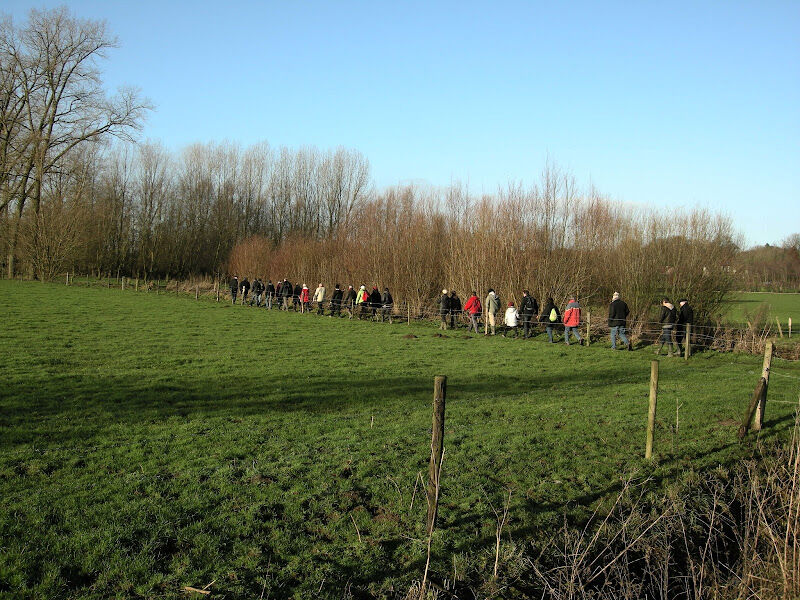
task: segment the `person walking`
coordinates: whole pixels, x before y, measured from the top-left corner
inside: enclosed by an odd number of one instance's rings
[[[349,315],[349,319],[352,319],[354,315],[355,303],[358,295],[351,284],[348,288],[347,294],[344,299],[344,305]]]
[[[505,330],[502,337],[507,337],[510,331],[514,333],[513,337],[516,338],[518,335],[519,314],[515,307],[513,302],[509,302],[504,317]]]
[[[315,291],[313,299],[317,306],[317,313],[322,316],[324,312],[324,303],[323,305],[326,290],[322,283],[319,283],[318,287]]]
[[[582,339],[578,329],[580,324],[581,314],[581,310],[579,304],[574,296],[571,296],[565,310],[563,320],[565,328],[564,336],[566,345],[570,345],[569,340],[570,333],[572,333],[577,340],[578,344],[582,345]]]
[[[288,311],[290,307],[291,300],[293,287],[290,281],[285,278],[283,281],[281,293],[281,301],[283,308],[283,310]]]
[[[452,290],[450,294],[449,308],[450,318],[450,328],[455,330],[456,326],[456,321],[459,319],[462,312],[462,304],[460,299],[455,290]]]
[[[343,292],[340,288],[338,282],[335,286],[330,305],[330,316],[340,316],[340,314],[343,298]]]
[[[252,288],[253,293],[250,302],[250,307],[255,303],[256,308],[260,307],[261,303],[264,286],[260,279],[258,277],[253,281]]]
[[[485,324],[485,330],[484,335],[490,335],[489,331],[491,328],[491,335],[495,335],[495,329],[496,315],[500,307],[500,301],[494,290],[490,287],[485,302],[486,319],[484,320]]]
[[[359,319],[363,319],[366,313],[366,309],[368,304],[369,296],[364,285],[361,285],[356,295],[355,303],[356,305],[356,310]]]
[[[241,283],[241,293],[242,297],[241,304],[244,306],[247,300],[247,297],[250,290],[251,285],[247,277],[244,277]]]
[[[295,312],[299,309],[302,310],[301,302],[300,298],[302,291],[302,286],[298,283],[294,288],[292,295],[292,307]]]
[[[470,316],[471,322],[470,328],[474,330],[476,334],[479,334],[478,321],[481,315],[482,309],[481,303],[477,296],[477,292],[473,290],[472,294],[464,306],[464,310],[468,312]]]
[[[232,300],[232,304],[235,305],[236,303],[238,293],[240,285],[238,278],[235,274],[230,283],[230,291]]]
[[[299,294],[300,310],[301,314],[308,313],[310,309],[309,310],[310,300],[310,293],[308,287],[304,284],[303,284]]]
[[[540,320],[545,326],[546,332],[550,343],[554,343],[553,333],[554,329],[558,326],[561,321],[561,316],[556,305],[552,297],[548,297],[543,310],[540,314]]]
[[[519,314],[521,318],[523,327],[523,336],[525,339],[530,338],[532,334],[531,327],[531,322],[536,319],[539,311],[539,307],[537,301],[530,295],[528,289],[523,289],[523,297],[520,305]]]
[[[439,312],[441,320],[439,328],[441,330],[447,330],[447,321],[450,314],[450,298],[447,289],[443,289],[442,294],[439,299]]]
[[[372,320],[377,320],[378,312],[380,310],[382,303],[382,296],[377,286],[373,286],[372,290],[369,296],[368,301],[369,308],[371,311],[371,316]]]
[[[270,279],[268,281],[266,288],[265,308],[271,310],[274,299],[276,295],[276,289]]]
[[[616,340],[618,336],[625,345],[629,351],[632,350],[631,344],[626,335],[626,321],[629,314],[629,309],[627,305],[621,298],[619,292],[613,292],[612,301],[609,306],[608,325],[610,329],[611,350],[616,350]]]
[[[392,324],[393,299],[388,287],[386,287],[381,297],[381,322],[383,322],[388,318],[389,323]]]
[[[672,357],[675,349],[672,338],[675,324],[677,320],[677,312],[674,306],[667,297],[663,297],[661,305],[661,310],[659,318],[659,322],[661,326],[660,346],[654,354],[661,355],[661,350],[666,343],[668,347],[667,356]]]
[[[679,309],[677,322],[675,332],[676,343],[680,354],[684,352],[682,344],[685,338],[687,343],[690,343],[690,340],[686,339],[687,329],[686,325],[693,325],[693,321],[694,315],[692,307],[688,304],[688,300],[685,298],[681,298],[679,302],[680,309]]]

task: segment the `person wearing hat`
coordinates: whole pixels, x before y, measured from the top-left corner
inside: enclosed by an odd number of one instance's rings
[[[502,337],[507,337],[507,335],[513,329],[515,339],[519,333],[517,329],[519,321],[519,315],[515,307],[513,302],[509,302],[504,317],[505,330]]]
[[[524,289],[519,313],[521,317],[523,325],[523,335],[525,339],[531,337],[531,321],[536,319],[539,308],[537,301],[532,297],[527,289]]]
[[[485,322],[485,330],[484,335],[490,335],[489,331],[491,330],[491,335],[495,335],[495,329],[496,319],[495,317],[500,308],[500,300],[493,288],[489,288],[485,303],[485,311],[486,315]]]
[[[662,330],[659,340],[660,345],[654,354],[659,355],[665,344],[668,346],[667,351],[667,356],[673,356],[675,349],[672,338],[675,324],[677,320],[677,312],[674,306],[667,297],[663,297],[661,304],[661,310],[659,318],[659,322]]]
[[[366,314],[366,309],[368,305],[369,294],[366,290],[365,285],[361,285],[356,295],[355,303],[358,310],[358,315],[359,319],[363,319]]]
[[[303,284],[299,295],[300,309],[301,314],[309,312],[310,298],[310,293],[308,288],[306,284]]]
[[[621,340],[625,344],[628,350],[632,349],[631,345],[626,335],[626,320],[629,314],[629,309],[627,305],[621,298],[619,292],[614,292],[612,298],[609,308],[608,324],[610,331],[611,346],[612,350],[616,350],[616,340],[618,335]]]
[[[340,313],[343,300],[343,292],[340,288],[339,284],[337,283],[334,290],[332,298],[330,304],[330,317],[334,316],[340,316]]]
[[[388,318],[389,323],[392,324],[393,298],[388,287],[385,287],[382,295],[381,296],[381,309],[380,307],[381,322],[384,322]]]
[[[450,312],[450,298],[448,295],[448,290],[443,288],[439,301],[439,313],[441,318],[440,329],[443,330],[447,330],[447,322],[448,316]]]

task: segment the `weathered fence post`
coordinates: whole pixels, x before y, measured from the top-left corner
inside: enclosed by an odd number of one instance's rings
[[[763,391],[757,404],[753,418],[752,431],[760,431],[763,424],[764,413],[768,390],[772,355],[773,353],[773,345],[772,341],[768,341],[765,346],[765,352],[762,371],[762,377],[765,381]]]
[[[684,357],[687,361],[691,355],[691,330],[692,326],[691,323],[686,323],[685,326],[686,330],[685,331],[685,353]]]
[[[407,322],[409,326],[411,323],[411,309],[410,304],[409,302],[407,306],[408,310],[408,318]]]
[[[792,327],[792,319],[790,316],[788,319],[788,335],[789,339],[791,339]]]
[[[591,313],[587,311],[587,317],[586,338],[586,346],[590,346],[591,328]]]
[[[137,276],[135,280],[135,292],[138,292],[139,288],[139,277]]]
[[[780,337],[783,338],[783,333],[780,321],[778,317],[776,315],[776,321]]]
[[[199,283],[196,283],[195,295],[195,299],[198,300],[199,298]]]
[[[432,533],[435,523],[438,507],[438,500],[440,489],[440,480],[443,446],[446,388],[447,376],[436,376],[434,382],[433,414],[432,421],[431,455],[429,466],[427,497],[427,530],[428,536]]]
[[[748,431],[755,411],[766,389],[766,381],[762,376],[753,393],[750,403],[747,408],[741,425],[738,432],[738,437],[740,440],[744,438]]]
[[[124,291],[125,287],[125,278],[124,274],[121,278],[121,290]]]
[[[219,278],[218,276],[215,280],[215,290],[216,302],[220,302],[220,293]]]
[[[658,376],[659,362],[654,359],[651,363],[650,392],[646,444],[645,459],[650,460],[652,456],[657,400],[658,386]]]

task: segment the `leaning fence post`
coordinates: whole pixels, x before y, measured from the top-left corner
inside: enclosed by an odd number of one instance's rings
[[[650,460],[652,455],[655,421],[657,401],[658,385],[658,376],[659,362],[654,359],[651,363],[650,392],[646,444],[645,459]]]
[[[776,315],[776,321],[780,337],[783,338],[783,333],[780,321],[778,317]]]
[[[435,524],[438,506],[438,499],[440,491],[440,480],[443,445],[446,389],[447,376],[435,376],[434,383],[433,414],[432,421],[431,455],[429,466],[427,497],[427,534],[431,534]]]
[[[687,361],[691,355],[691,330],[692,326],[691,323],[685,323],[685,352],[684,357]]]
[[[738,432],[738,437],[740,440],[744,438],[747,433],[753,418],[754,413],[766,389],[766,381],[762,376],[754,391],[749,405],[746,411],[741,425]]]
[[[765,346],[765,351],[762,372],[762,377],[765,381],[763,391],[757,404],[753,418],[752,431],[760,431],[762,427],[769,382],[769,377],[771,365],[771,361],[773,352],[773,345],[772,341],[768,341]]]

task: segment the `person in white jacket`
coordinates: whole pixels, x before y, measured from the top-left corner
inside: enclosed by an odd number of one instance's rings
[[[313,300],[317,305],[317,309],[318,314],[323,315],[323,304],[325,297],[325,288],[322,283],[320,283],[314,293]]]
[[[517,310],[515,307],[513,302],[509,302],[504,318],[504,323],[506,327],[505,331],[502,336],[506,337],[513,330],[513,337],[517,337],[518,333],[519,315]]]

